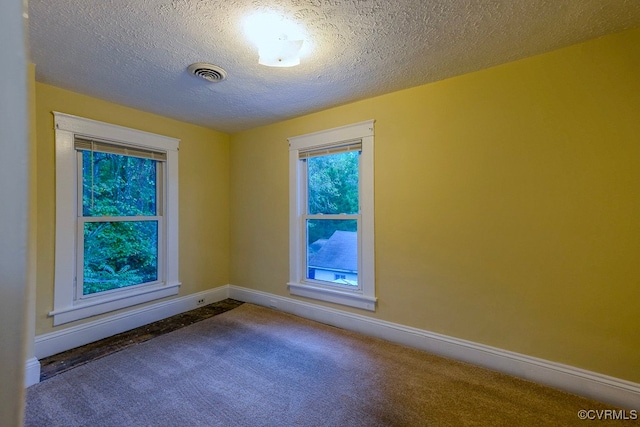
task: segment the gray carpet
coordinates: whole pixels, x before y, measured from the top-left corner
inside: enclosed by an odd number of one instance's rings
[[[89,426],[93,427],[160,426],[448,426],[485,425],[489,426],[592,425],[593,421],[580,421],[577,415],[580,409],[613,409],[606,405],[494,372],[438,357],[416,350],[331,327],[251,304],[245,304],[235,309],[132,347],[58,375],[27,389],[26,426]],[[605,425],[637,425],[632,421],[609,421]]]

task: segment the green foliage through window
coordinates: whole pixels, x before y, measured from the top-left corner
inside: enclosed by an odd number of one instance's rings
[[[359,210],[359,152],[354,151],[308,158],[307,162],[308,208],[308,214],[357,214]],[[335,230],[356,231],[354,222],[350,221],[335,223],[324,221],[315,221],[308,226],[308,239],[311,244],[320,239],[329,239]]]
[[[308,158],[308,195],[309,203],[308,214],[355,214],[359,212],[358,182],[359,152],[347,152],[338,154],[314,157]]]
[[[87,151],[82,151],[82,214],[85,219],[84,225],[83,294],[87,295],[158,280],[158,244],[159,222],[155,217],[158,213],[157,198],[157,161],[117,154]],[[108,217],[103,221],[98,217]],[[130,217],[140,217],[133,221]],[[96,218],[90,222],[87,218]]]
[[[108,153],[83,151],[83,216],[156,216],[156,160],[140,158]]]
[[[357,286],[358,255],[357,238],[358,221],[353,216],[359,214],[359,163],[360,151],[351,151],[307,158],[307,215],[314,215],[313,219],[306,219],[306,234],[307,278],[351,286]],[[322,219],[321,215],[333,215]],[[335,278],[336,274],[340,275],[339,279]]]

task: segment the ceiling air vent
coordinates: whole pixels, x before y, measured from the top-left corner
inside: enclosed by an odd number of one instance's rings
[[[195,76],[199,77],[206,80],[210,82],[219,82],[225,80],[227,76],[227,72],[222,68],[212,64],[206,63],[195,63],[188,66],[188,71]]]

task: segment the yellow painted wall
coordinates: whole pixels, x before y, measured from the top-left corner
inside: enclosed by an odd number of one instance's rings
[[[53,120],[52,111],[57,111],[176,138],[180,139],[179,164],[179,264],[181,285],[179,297],[228,284],[229,280],[229,136],[215,131],[154,115],[64,90],[48,85],[36,83],[37,175],[38,209],[36,335],[52,331],[52,320],[46,314],[53,309],[54,253],[55,235],[55,168]]]
[[[231,182],[231,283],[288,297],[288,164],[287,137],[375,118],[375,183],[377,312],[362,314],[550,360],[640,383],[640,86],[640,28],[494,68],[324,111],[233,135],[230,148]]]

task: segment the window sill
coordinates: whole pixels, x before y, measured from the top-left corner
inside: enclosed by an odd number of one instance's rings
[[[120,293],[107,297],[92,299],[85,301],[81,301],[72,306],[55,310],[49,313],[49,316],[53,317],[53,324],[56,326],[97,315],[167,297],[178,294],[181,283],[177,283],[166,285],[158,285],[151,287],[141,288],[129,293]]]
[[[343,305],[371,311],[375,311],[377,298],[363,295],[360,293],[356,293],[302,283],[296,283],[288,282],[289,291],[293,295],[300,296]]]

